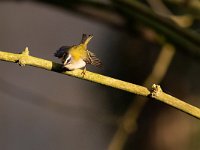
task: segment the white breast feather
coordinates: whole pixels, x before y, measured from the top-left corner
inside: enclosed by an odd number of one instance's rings
[[[65,65],[66,68],[70,70],[73,70],[85,67],[86,63],[85,61],[84,63],[84,61],[80,59],[80,60],[74,63],[69,64]]]

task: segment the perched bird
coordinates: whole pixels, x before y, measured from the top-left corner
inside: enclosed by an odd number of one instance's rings
[[[64,68],[65,68],[68,70],[73,70],[85,67],[82,73],[84,75],[86,71],[86,64],[90,64],[95,66],[97,67],[101,67],[102,65],[101,61],[93,54],[95,53],[90,52],[87,48],[87,46],[90,41],[93,37],[92,35],[86,36],[88,35],[84,34],[83,33],[81,42],[79,45],[71,46],[63,46],[58,49],[54,54],[54,56],[60,58],[62,62]]]

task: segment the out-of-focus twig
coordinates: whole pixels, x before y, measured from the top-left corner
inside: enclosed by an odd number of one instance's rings
[[[119,126],[113,137],[111,142],[109,146],[109,150],[123,150],[123,149],[128,138],[130,134],[132,134],[137,128],[137,120],[140,115],[141,111],[143,110],[143,106],[146,104],[146,100],[145,97],[139,97],[137,96],[129,107],[127,111],[123,117],[121,119],[119,123]],[[151,73],[148,77],[144,83],[144,86],[148,87],[152,85],[150,84],[153,83],[159,84],[160,82],[163,78],[167,70],[174,55],[175,51],[174,47],[170,44],[165,44],[163,47]]]
[[[187,29],[183,29],[176,25],[171,22],[167,19],[162,17],[151,11],[151,9],[146,6],[141,2],[137,1],[123,0],[113,0],[107,3],[98,1],[86,0],[75,0],[77,1],[71,0],[67,1],[61,0],[62,1],[54,0],[37,0],[37,2],[40,2],[53,5],[53,6],[57,6],[64,9],[73,11],[75,13],[79,12],[79,15],[86,15],[96,20],[100,17],[100,21],[104,22],[111,26],[111,27],[115,27],[121,30],[122,29],[130,33],[134,30],[131,30],[132,26],[127,26],[126,22],[129,22],[130,20],[134,21],[134,24],[141,23],[159,32],[159,34],[163,34],[170,42],[181,48],[176,49],[188,54],[200,61],[200,35],[195,32],[191,30]],[[94,13],[94,9],[98,10],[98,16]],[[101,12],[106,13],[106,15],[99,15]],[[112,18],[117,18],[115,19]]]
[[[167,40],[168,39],[171,43],[175,43],[178,45],[183,49],[180,50],[185,50],[185,52],[186,52],[197,58],[200,54],[200,38],[199,34],[189,30],[183,29],[178,26],[174,25],[173,23],[166,19],[159,16],[151,11],[149,8],[137,1],[121,0],[113,0],[114,3],[120,14],[122,14],[129,19],[134,18],[139,21],[147,25],[152,28],[153,28],[160,33],[164,34]]]
[[[136,24],[139,22],[146,25],[159,32],[159,34],[163,34],[170,42],[181,48],[176,49],[200,60],[200,36],[195,31],[187,29],[182,29],[171,22],[165,18],[163,18],[156,14],[151,11],[151,9],[146,6],[141,2],[137,1],[123,0],[112,0],[112,2],[106,2],[108,3],[98,1],[88,0],[70,0],[66,1],[62,0],[30,0],[34,1],[52,5],[68,10],[70,10],[81,15],[85,15],[93,18],[91,19],[102,21],[100,22],[106,23],[112,27],[125,30],[129,33],[133,31],[129,28],[135,28],[130,26],[126,28],[127,27],[125,23],[131,20]],[[94,14],[94,9],[99,10],[98,15]],[[102,12],[108,15],[99,15]],[[117,20],[113,20],[113,18],[117,18]],[[24,0],[20,0],[21,3]],[[18,1],[14,0],[12,1]]]
[[[191,26],[193,22],[193,20],[194,20],[192,15],[187,14],[181,15],[174,15],[165,5],[162,0],[147,0],[147,1],[155,13],[165,18],[171,19],[174,22],[181,27],[185,28]]]

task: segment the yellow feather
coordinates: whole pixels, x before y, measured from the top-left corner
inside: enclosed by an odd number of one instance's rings
[[[82,44],[76,46],[74,46],[70,48],[69,52],[75,61],[80,60],[78,59],[83,59],[87,58],[87,55],[86,46]]]

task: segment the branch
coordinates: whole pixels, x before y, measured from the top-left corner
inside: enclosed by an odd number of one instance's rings
[[[186,113],[199,119],[200,119],[200,109],[174,97],[165,93],[161,90],[160,86],[156,85],[153,85],[152,90],[149,90],[145,87],[127,82],[109,77],[94,73],[87,71],[86,72],[86,73],[83,78],[82,72],[83,71],[79,69],[72,71],[67,71],[63,72],[61,71],[62,65],[54,62],[39,58],[35,57],[29,55],[29,51],[27,47],[23,52],[19,54],[11,53],[0,51],[0,60],[17,63],[22,66],[28,65],[31,66],[44,69],[71,76],[85,80],[86,80],[104,85],[118,89],[146,97],[150,97],[157,100],[169,105]]]

